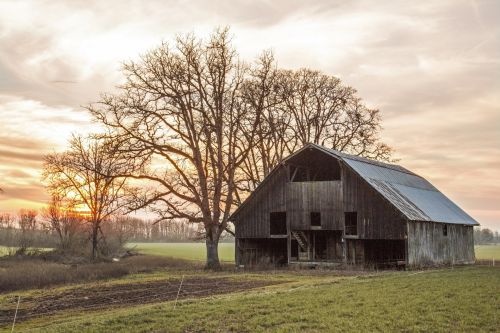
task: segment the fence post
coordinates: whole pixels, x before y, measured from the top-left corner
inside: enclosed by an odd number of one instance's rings
[[[183,274],[182,277],[178,291],[176,297],[174,305],[174,310],[176,307],[177,301],[180,293],[183,282],[184,276]]]
[[[17,317],[18,310],[20,302],[20,296],[18,296],[17,304],[14,318],[12,326],[11,333],[14,332],[15,324]]]

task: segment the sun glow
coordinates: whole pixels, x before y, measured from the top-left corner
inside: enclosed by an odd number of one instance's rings
[[[468,211],[485,226],[500,229],[500,211],[497,200],[500,195],[500,136],[499,64],[498,19],[499,3],[494,1],[454,1],[395,3],[391,1],[334,3],[330,1],[306,2],[275,1],[271,2],[221,1],[206,3],[177,2],[166,5],[161,1],[100,1],[72,2],[57,0],[49,2],[23,1],[0,1],[0,8],[0,144],[0,199],[0,211],[15,212],[21,208],[41,208],[50,200],[40,183],[43,154],[64,150],[71,133],[86,133],[98,131],[99,127],[81,107],[98,99],[100,93],[113,91],[124,78],[119,70],[122,62],[134,59],[164,41],[173,43],[176,34],[193,32],[204,37],[217,25],[231,25],[234,46],[244,61],[252,61],[263,49],[273,49],[280,68],[309,67],[337,76],[356,89],[369,106],[380,109],[383,120],[382,140],[394,148],[401,163],[427,178]]]

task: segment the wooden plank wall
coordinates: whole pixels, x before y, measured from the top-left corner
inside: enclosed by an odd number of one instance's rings
[[[453,224],[447,224],[448,227],[447,236],[443,236],[443,223],[425,222],[420,222],[410,221],[408,224],[408,264],[412,267],[431,266],[434,264],[465,264],[474,263],[475,259],[473,233],[473,227]]]
[[[285,167],[280,167],[272,177],[261,186],[258,191],[254,192],[252,197],[239,214],[235,225],[236,237],[245,238],[264,238],[269,237],[270,233],[269,228],[270,223],[269,218],[270,212],[286,211],[286,184],[288,180],[287,172]]]
[[[310,212],[320,212],[321,216],[321,230],[343,230],[343,226],[342,219],[343,215],[342,198],[342,190],[341,181],[318,181],[316,182],[289,182],[287,185],[287,198],[286,203],[287,219],[292,230],[310,230]]]
[[[236,237],[269,237],[269,212],[287,211],[287,219],[291,229],[298,230],[310,230],[310,212],[321,212],[322,230],[344,230],[344,212],[356,211],[358,216],[358,238],[375,239],[404,239],[406,232],[406,220],[398,210],[391,205],[363,179],[347,166],[343,168],[341,181],[297,182],[289,182],[286,167],[281,167],[254,195],[238,216],[236,227]]]
[[[406,231],[406,218],[363,179],[347,166],[342,169],[343,210],[346,212],[357,212],[357,225],[359,238],[372,239],[404,239]],[[344,218],[342,215],[342,225]]]

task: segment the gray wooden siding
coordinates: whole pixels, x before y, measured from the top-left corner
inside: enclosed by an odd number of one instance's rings
[[[437,264],[460,264],[473,263],[475,259],[473,235],[473,227],[460,225],[447,224],[447,236],[443,236],[443,223],[425,222],[414,222],[412,221],[408,223],[408,264],[413,267],[426,266]]]
[[[321,216],[321,230],[343,230],[342,215],[343,217],[342,196],[342,190],[341,181],[317,181],[315,182],[289,182],[287,185],[287,192],[286,209],[288,222],[292,230],[307,230],[311,229],[310,222],[310,212],[320,212]]]
[[[271,212],[286,211],[286,198],[285,194],[286,188],[286,184],[288,180],[287,172],[285,167],[281,167],[276,173],[261,186],[258,191],[254,192],[251,199],[239,213],[235,226],[236,237],[245,238],[266,238],[270,236],[269,225],[269,216]]]
[[[357,212],[357,219],[358,237],[366,239],[404,239],[406,231],[406,220],[400,212],[388,202],[374,189],[363,179],[345,164],[342,172],[343,208],[344,212]],[[344,218],[342,215],[342,223],[344,223]]]

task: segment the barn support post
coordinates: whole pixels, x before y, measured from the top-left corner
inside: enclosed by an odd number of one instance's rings
[[[406,221],[406,225],[405,242],[405,270],[408,270],[409,266],[409,252],[408,248],[409,244],[409,224],[408,226],[409,221]]]
[[[288,232],[287,239],[287,264],[289,265],[291,261],[291,237],[290,232]]]

